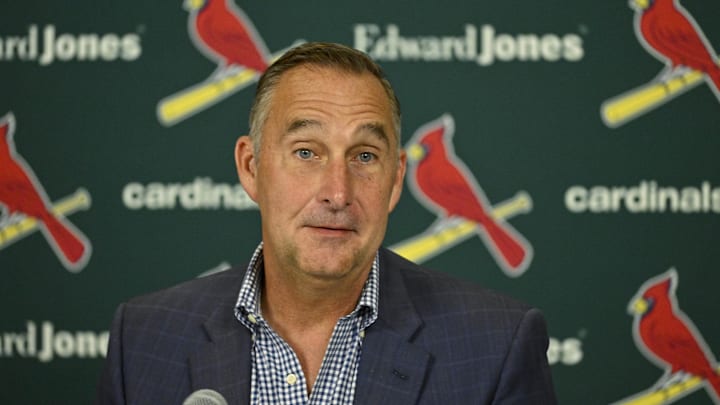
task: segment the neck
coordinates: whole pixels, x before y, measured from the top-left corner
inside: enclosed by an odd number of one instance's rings
[[[308,394],[311,391],[321,366],[329,340],[339,319],[353,311],[357,304],[370,270],[370,265],[367,266],[367,271],[359,272],[354,279],[335,279],[289,276],[287,271],[276,271],[266,261],[261,297],[262,315],[267,322],[292,348],[297,356],[307,381]]]
[[[287,277],[288,272],[275,272],[266,267],[263,281],[261,298],[263,317],[274,327],[281,329],[299,327],[307,328],[313,325],[330,325],[334,326],[338,319],[352,312],[356,306],[370,270],[368,265],[368,270],[360,273],[354,279],[320,279],[303,277],[299,279],[294,277]]]

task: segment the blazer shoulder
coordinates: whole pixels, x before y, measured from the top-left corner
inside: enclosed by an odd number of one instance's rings
[[[228,304],[232,307],[239,291],[245,272],[245,267],[235,267],[218,273],[184,282],[168,288],[132,298],[125,305],[125,311],[142,310],[153,310],[164,312],[205,313],[218,307]]]
[[[250,342],[249,333],[235,318],[232,310],[244,275],[244,268],[234,268],[217,274],[185,282],[166,289],[133,298],[118,307],[113,321],[106,363],[99,389],[98,403],[180,403],[190,392],[196,378],[207,378],[218,375],[207,371],[213,369],[213,365],[229,370],[246,361],[246,357],[233,357],[229,353],[243,342]],[[212,341],[233,342],[234,346],[225,344],[212,345]],[[212,348],[217,348],[223,352],[217,355]]]
[[[474,309],[491,310],[501,310],[509,314],[514,313],[520,318],[533,307],[519,300],[497,291],[487,288],[476,282],[461,279],[448,274],[430,269],[412,262],[388,250],[383,249],[381,256],[383,270],[389,273],[390,283],[403,282],[408,295],[419,312],[424,312],[423,309],[442,308],[449,311],[456,309],[467,312]]]

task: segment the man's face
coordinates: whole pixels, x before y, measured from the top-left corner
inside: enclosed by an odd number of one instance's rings
[[[405,168],[405,153],[398,151],[398,140],[394,130],[390,104],[381,84],[370,74],[357,75],[318,67],[298,67],[285,72],[276,87],[264,127],[259,155],[252,158],[250,164],[256,170],[251,179],[242,182],[251,197],[257,202],[261,213],[266,271],[272,266],[295,277],[308,277],[320,279],[360,278],[369,270],[376,251],[384,238],[388,216],[399,200]]]

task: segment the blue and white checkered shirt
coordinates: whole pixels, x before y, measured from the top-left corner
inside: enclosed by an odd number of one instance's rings
[[[263,318],[260,309],[261,282],[263,269],[262,243],[260,243],[253,256],[241,287],[235,310],[235,317],[252,332],[253,337],[250,403],[254,405],[267,404],[300,405],[353,404],[364,330],[377,320],[379,293],[379,262],[377,254],[357,305],[351,313],[341,318],[336,325],[325,353],[320,370],[309,397],[307,393],[307,384],[299,361],[293,350],[268,324]]]

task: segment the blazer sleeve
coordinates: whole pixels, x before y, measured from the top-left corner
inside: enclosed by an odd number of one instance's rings
[[[116,311],[112,323],[107,356],[97,389],[97,394],[95,404],[100,405],[116,405],[125,404],[123,366],[123,348],[122,341],[123,317],[125,305],[121,304]]]
[[[493,405],[518,405],[523,404],[546,405],[555,405],[557,401],[553,387],[551,373],[547,358],[548,339],[546,323],[540,311],[536,309],[531,309],[524,315],[519,324],[513,339],[510,350],[504,363]]]

